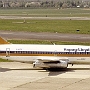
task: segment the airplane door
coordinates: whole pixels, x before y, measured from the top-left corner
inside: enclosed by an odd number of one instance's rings
[[[10,48],[6,48],[6,57],[10,57]]]
[[[57,56],[57,50],[54,51],[54,56]]]

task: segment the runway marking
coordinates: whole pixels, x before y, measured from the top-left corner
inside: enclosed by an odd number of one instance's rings
[[[80,80],[67,85],[57,89],[56,90],[62,89],[72,85],[83,81],[84,80],[86,79],[82,79]]]

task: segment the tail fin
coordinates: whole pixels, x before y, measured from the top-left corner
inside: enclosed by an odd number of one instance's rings
[[[10,44],[10,43],[6,41],[6,40],[1,37],[0,38],[0,44]]]

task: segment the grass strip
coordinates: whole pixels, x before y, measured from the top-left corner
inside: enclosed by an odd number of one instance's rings
[[[6,19],[0,19],[0,30],[4,30],[15,31],[20,31],[35,32],[50,32],[57,33],[55,32],[60,33],[69,33],[84,34],[90,34],[90,20],[22,20],[14,19],[16,20]]]
[[[12,61],[0,58],[0,62],[12,62]]]
[[[68,42],[60,41],[56,41],[42,40],[7,40],[11,43],[16,44],[50,44],[63,45],[90,45],[90,43],[82,42]]]

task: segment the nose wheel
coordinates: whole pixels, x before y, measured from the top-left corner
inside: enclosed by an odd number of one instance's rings
[[[33,64],[33,69],[35,66],[35,64]]]

